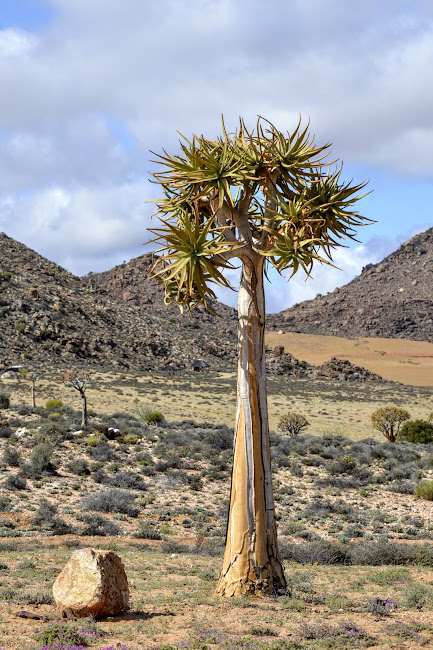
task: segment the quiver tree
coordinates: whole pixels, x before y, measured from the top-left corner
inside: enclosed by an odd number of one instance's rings
[[[301,414],[293,412],[288,412],[287,414],[283,415],[280,419],[278,423],[278,428],[281,433],[292,436],[298,435],[306,428],[310,425],[307,419]]]
[[[82,400],[82,417],[81,426],[85,426],[88,424],[87,403],[86,390],[91,376],[89,372],[76,370],[69,371],[66,371],[62,377],[62,381],[65,383],[69,383],[72,387],[78,391]]]
[[[260,117],[255,131],[248,132],[242,119],[235,134],[227,134],[223,125],[223,135],[215,140],[194,136],[189,140],[182,136],[179,154],[171,156],[165,152],[157,157],[164,170],[153,175],[165,196],[156,202],[162,227],[152,230],[161,249],[151,273],[165,284],[165,303],[175,302],[190,309],[201,303],[210,310],[216,297],[213,286],[231,287],[224,273],[236,258],[241,264],[241,275],[238,295],[239,341],[239,357],[233,469],[225,555],[216,593],[222,596],[237,596],[244,593],[275,593],[286,586],[277,543],[271,471],[265,372],[265,307],[264,280],[266,269],[272,266],[279,272],[290,271],[292,276],[301,267],[309,276],[314,262],[330,263],[332,250],[343,237],[354,238],[354,227],[366,220],[352,210],[365,183],[352,185],[341,180],[341,169],[323,161],[329,145],[317,146],[300,123],[293,133],[284,134]]]
[[[36,406],[35,394],[36,392],[36,382],[39,378],[37,374],[34,372],[30,374],[31,388],[31,395],[32,407],[35,408]]]
[[[39,378],[36,372],[29,373],[29,369],[21,368],[19,372],[19,377],[31,381],[31,397],[32,407],[35,408],[36,406],[35,396],[36,390],[36,382]]]
[[[403,423],[410,419],[410,414],[407,410],[392,406],[390,407],[384,407],[377,410],[371,415],[371,419],[373,427],[382,433],[388,441],[394,443],[396,440]]]

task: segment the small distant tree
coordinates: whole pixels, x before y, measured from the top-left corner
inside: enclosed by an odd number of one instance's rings
[[[368,221],[353,209],[366,183],[356,185],[342,180],[341,169],[325,160],[329,144],[316,145],[313,138],[299,123],[292,133],[283,133],[265,119],[259,118],[256,129],[249,131],[241,118],[237,131],[228,134],[222,124],[222,135],[213,140],[200,135],[182,139],[175,155],[158,154],[158,161],[164,168],[153,176],[161,187],[163,196],[156,201],[162,226],[153,230],[162,248],[151,273],[165,284],[165,303],[177,302],[181,308],[191,309],[200,304],[214,312],[215,285],[232,288],[226,273],[235,258],[242,268],[238,295],[239,345],[238,386],[233,469],[225,555],[215,594],[228,597],[260,593],[275,594],[286,586],[283,568],[278,549],[272,483],[266,389],[264,280],[271,265],[279,272],[287,271],[293,276],[300,268],[310,275],[314,263],[330,263],[332,250],[345,238],[354,238],[354,227]]]
[[[86,391],[91,375],[89,372],[76,370],[66,371],[62,377],[62,381],[69,384],[80,393],[82,400],[82,417],[81,426],[86,426],[88,422],[87,402]]]
[[[293,436],[298,435],[307,427],[310,425],[307,419],[301,414],[293,412],[288,412],[287,414],[282,416],[279,421],[278,426],[279,431],[284,434]]]
[[[35,396],[36,382],[39,378],[37,374],[34,372],[30,374],[31,388],[31,393],[32,407],[35,408],[36,406]]]
[[[35,390],[36,382],[39,378],[36,372],[31,372],[27,369],[21,368],[19,372],[20,377],[31,382],[31,397],[32,407],[34,408],[36,407],[35,396]]]
[[[407,410],[392,406],[393,407],[384,407],[379,409],[372,414],[371,419],[373,427],[382,433],[388,441],[394,443],[402,425],[406,421],[410,419],[410,414]]]

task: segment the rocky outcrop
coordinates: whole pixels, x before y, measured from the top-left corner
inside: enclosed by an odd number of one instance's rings
[[[53,594],[59,614],[63,617],[71,618],[92,616],[99,618],[117,615],[126,609],[129,597],[129,591],[127,577],[121,559],[113,552],[86,548],[75,551],[53,585]]]
[[[267,370],[273,374],[290,376],[295,377],[306,377],[317,379],[346,381],[385,381],[382,377],[364,368],[354,365],[350,361],[340,359],[335,357],[319,366],[313,366],[304,361],[299,360],[289,353],[286,353],[283,346],[276,346],[271,350],[267,349],[266,353],[267,361]]]
[[[433,227],[425,232],[415,236],[378,264],[370,264],[365,267],[360,275],[346,285],[325,296],[318,296],[313,300],[302,302],[282,312],[268,316],[268,329],[350,337],[368,337],[401,338],[433,342]]]
[[[341,381],[384,381],[380,376],[364,368],[357,366],[349,361],[334,357],[329,361],[324,363],[319,367],[313,369],[313,376],[317,378],[337,379]]]

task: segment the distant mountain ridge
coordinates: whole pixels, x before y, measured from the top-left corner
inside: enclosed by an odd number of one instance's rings
[[[379,263],[367,265],[359,276],[347,284],[325,296],[319,296],[312,300],[302,302],[276,314],[267,316],[268,328],[312,334],[332,335],[346,337],[368,337],[401,338],[433,342],[433,227],[426,231],[413,237]]]

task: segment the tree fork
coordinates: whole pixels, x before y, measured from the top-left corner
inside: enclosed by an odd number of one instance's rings
[[[286,587],[283,568],[279,555],[277,539],[271,471],[269,434],[266,389],[266,371],[264,337],[265,329],[265,304],[263,279],[264,257],[252,252],[243,258],[238,305],[239,333],[239,355],[236,422],[234,448],[234,458],[224,563],[214,595],[232,597],[244,594],[271,595]]]

